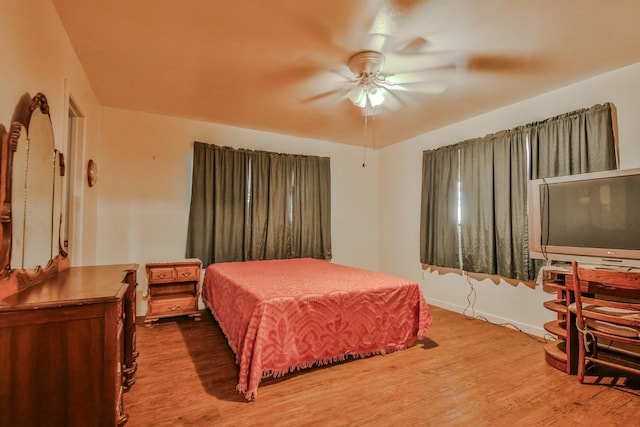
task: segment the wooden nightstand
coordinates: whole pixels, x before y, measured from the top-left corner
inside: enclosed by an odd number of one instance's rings
[[[201,261],[196,258],[182,261],[157,263],[146,263],[146,269],[148,281],[148,304],[145,325],[150,327],[153,322],[161,318],[186,315],[192,317],[196,320],[200,320],[200,313],[198,309],[199,286],[201,271]]]

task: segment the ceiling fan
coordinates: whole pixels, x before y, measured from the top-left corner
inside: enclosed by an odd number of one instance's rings
[[[355,106],[362,108],[364,115],[375,115],[378,107],[388,110],[397,110],[410,101],[401,93],[424,93],[434,95],[441,93],[446,90],[453,73],[458,69],[461,63],[460,58],[449,54],[445,57],[435,60],[428,58],[429,52],[423,52],[422,47],[428,43],[423,37],[417,37],[393,51],[393,55],[400,58],[400,65],[396,64],[396,69],[402,68],[402,62],[409,64],[419,58],[421,63],[418,69],[408,69],[398,72],[394,72],[385,67],[387,56],[382,50],[369,49],[358,51],[351,56],[346,64],[353,77],[348,78],[337,95],[344,97],[345,93]],[[390,36],[378,34],[370,36],[389,40]]]
[[[326,55],[319,61],[313,61],[310,67],[305,69],[303,85],[307,88],[306,93],[301,99],[303,103],[337,104],[349,100],[363,112],[364,116],[375,115],[381,112],[398,110],[418,103],[427,96],[436,96],[458,84],[464,82],[470,72],[489,74],[526,72],[537,66],[536,58],[511,52],[490,52],[490,46],[481,47],[456,39],[455,35],[458,30],[467,31],[464,21],[452,21],[452,17],[457,17],[456,8],[443,0],[439,2],[420,0],[379,0],[361,14],[367,18],[356,18],[355,23],[344,37],[334,37],[328,45],[335,54],[331,56]]]
[[[382,111],[397,110],[411,103],[418,94],[436,95],[445,91],[455,74],[464,64],[464,56],[457,52],[437,50],[432,42],[421,36],[401,37],[398,24],[402,17],[423,0],[405,1],[404,10],[400,11],[401,0],[382,1],[372,19],[368,24],[368,30],[360,33],[355,32],[353,39],[358,39],[358,43],[344,43],[352,48],[357,47],[343,64],[331,67],[318,67],[314,77],[322,88],[320,92],[304,100],[306,102],[326,101],[341,102],[347,99],[362,110],[364,115],[374,115]]]

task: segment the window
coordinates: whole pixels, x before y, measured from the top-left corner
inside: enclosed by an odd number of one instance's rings
[[[330,159],[316,156],[305,156],[257,151],[239,150],[196,142],[194,146],[192,192],[188,231],[187,256],[201,259],[205,265],[216,262],[307,257],[331,259],[330,200]]]
[[[421,262],[442,267],[459,268],[466,271],[499,275],[510,278],[525,280],[533,279],[538,268],[529,258],[526,203],[526,187],[528,179],[613,169],[616,165],[615,144],[612,122],[612,104],[604,104],[566,114],[540,122],[424,152],[423,160],[421,224]]]

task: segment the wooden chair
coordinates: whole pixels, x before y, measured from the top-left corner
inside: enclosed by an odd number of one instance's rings
[[[578,331],[578,379],[583,384],[586,369],[602,365],[636,375],[640,375],[640,272],[636,272],[580,267],[577,262],[572,262],[572,268],[575,302],[568,307],[576,316],[576,324]]]

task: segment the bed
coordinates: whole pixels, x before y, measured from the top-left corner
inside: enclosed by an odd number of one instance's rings
[[[204,301],[223,331],[239,365],[239,378],[237,388],[248,400],[256,399],[258,386],[263,377],[277,377],[296,370],[343,360],[387,353],[409,347],[429,329],[432,321],[429,309],[417,283],[388,275],[309,258],[298,259],[220,263],[209,265],[205,271],[202,294]]]

